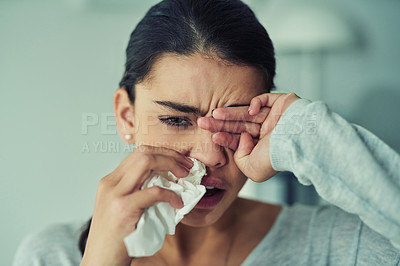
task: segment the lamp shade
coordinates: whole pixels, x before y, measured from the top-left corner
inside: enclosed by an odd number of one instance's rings
[[[313,1],[290,1],[290,6],[286,3],[284,9],[279,7],[279,5],[264,9],[266,13],[259,14],[261,22],[266,26],[278,52],[294,52],[305,51],[328,50],[327,51],[345,49],[354,45],[356,41],[356,36],[355,32],[344,16],[335,9],[322,3],[317,3]]]

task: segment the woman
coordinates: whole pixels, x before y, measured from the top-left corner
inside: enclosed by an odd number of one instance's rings
[[[29,260],[54,265],[246,265],[398,265],[400,256],[400,158],[396,153],[365,129],[348,123],[320,102],[314,103],[300,98],[293,94],[269,94],[274,85],[275,63],[273,47],[267,33],[247,6],[239,0],[165,0],[152,8],[133,31],[127,50],[126,71],[114,98],[114,111],[120,136],[124,141],[137,147],[113,172],[101,179],[98,188],[93,217],[81,234],[77,225],[57,226],[32,237],[23,244],[16,258],[16,265],[29,265]],[[182,201],[174,192],[156,187],[139,189],[152,171],[170,171],[180,178],[185,177],[193,165],[190,156],[206,164],[207,174],[201,183],[210,188],[198,205],[177,225],[175,235],[167,235],[163,246],[154,256],[138,258],[128,256],[122,239],[133,231],[144,210],[158,202],[168,202],[173,208],[182,208]],[[307,207],[303,206],[282,206],[241,199],[237,195],[247,179],[262,182],[273,176],[278,171],[292,171],[303,185],[313,184],[322,197],[336,206]]]

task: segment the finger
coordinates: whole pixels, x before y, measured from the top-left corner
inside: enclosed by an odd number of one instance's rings
[[[264,107],[255,115],[250,115],[248,111],[249,107],[245,106],[240,106],[242,107],[232,107],[218,108],[214,109],[213,114],[212,112],[212,117],[219,120],[228,120],[232,121],[235,120],[251,122],[256,123],[263,123],[268,115],[270,111],[270,107]]]
[[[256,97],[251,100],[250,105],[248,109],[248,113],[251,115],[255,115],[258,114],[262,106],[262,103],[259,97]]]
[[[253,141],[251,137],[248,133],[245,132],[241,134],[238,147],[234,155],[234,158],[237,165],[238,165],[239,169],[246,169],[247,162],[248,158],[254,147],[254,145]]]
[[[152,187],[137,191],[137,192],[128,196],[129,200],[133,204],[132,208],[143,209],[147,208],[153,205],[158,202],[167,202],[173,207],[178,209],[183,207],[183,201],[174,191],[159,187],[160,186],[154,186]]]
[[[147,145],[138,145],[133,153],[130,153],[118,166],[115,170],[115,174],[112,176],[115,180],[114,182],[117,184],[125,173],[129,171],[133,166],[134,168],[138,160],[137,158],[143,154],[147,155],[156,154],[169,156],[175,158],[176,160],[190,170],[194,164],[192,160],[175,150],[170,148],[153,146]]]
[[[234,121],[219,120],[209,117],[200,117],[197,121],[199,127],[212,132],[220,132],[220,131],[224,132],[235,133],[239,134],[243,132],[247,132],[254,137],[259,136],[261,125],[257,123],[248,122]]]
[[[239,144],[240,135],[238,134],[233,134],[225,132],[218,132],[214,134],[213,133],[212,138],[213,142],[221,146],[227,147],[230,149],[235,151],[237,148]],[[257,138],[253,138],[253,142],[255,146],[258,142],[260,140]]]
[[[141,152],[153,154],[158,154],[168,156],[170,156],[174,158],[179,162],[184,165],[188,168],[192,168],[194,164],[192,160],[188,157],[186,156],[174,149],[169,147],[159,146],[144,145],[140,145],[135,148],[140,152]]]
[[[272,106],[279,97],[281,97],[287,94],[279,93],[266,93],[257,96],[252,99],[250,103],[250,107],[249,107],[248,111],[250,115],[254,115],[258,114],[261,108],[264,107],[272,107]]]
[[[263,124],[260,130],[260,139],[264,138],[267,134],[271,133],[275,127],[280,117],[280,115],[273,115],[275,116],[270,116]]]
[[[143,183],[150,175],[152,171],[171,171],[176,177],[181,178],[186,177],[189,173],[189,169],[184,166],[178,162],[174,157],[157,154],[141,154],[135,158],[135,163],[131,165],[131,168],[127,169],[120,181],[116,187],[117,191],[122,194],[128,194],[133,192],[139,190]]]
[[[239,134],[232,134],[225,132],[218,132],[212,135],[212,141],[217,144],[221,146],[227,147],[232,150],[236,150],[238,146],[239,142],[240,136]]]

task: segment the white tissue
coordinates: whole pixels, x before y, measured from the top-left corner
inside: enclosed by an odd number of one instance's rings
[[[145,210],[138,222],[135,231],[124,238],[125,245],[127,249],[129,256],[136,257],[152,256],[162,247],[166,234],[174,235],[175,228],[185,215],[191,211],[206,192],[205,186],[200,185],[202,177],[206,174],[205,165],[196,159],[191,158],[194,163],[188,176],[184,178],[177,178],[170,172],[154,172],[150,178],[148,178],[142,186],[142,189],[157,186],[171,190],[177,193],[183,201],[184,207],[180,209],[176,209],[170,206],[170,204],[165,202],[159,202]],[[167,175],[168,179],[164,176]],[[174,180],[175,182],[169,181]]]

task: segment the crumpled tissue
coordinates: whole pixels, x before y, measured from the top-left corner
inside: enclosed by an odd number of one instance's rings
[[[206,173],[205,165],[196,159],[191,158],[195,165],[191,168],[188,176],[184,178],[177,178],[170,172],[154,172],[145,182],[142,186],[142,189],[157,186],[174,191],[183,201],[184,207],[180,209],[172,208],[168,202],[159,202],[145,210],[142,215],[137,224],[135,231],[124,238],[124,242],[130,257],[139,257],[152,256],[162,247],[166,234],[175,235],[175,227],[181,221],[185,215],[191,211],[206,192],[205,187],[200,184],[203,177]]]

